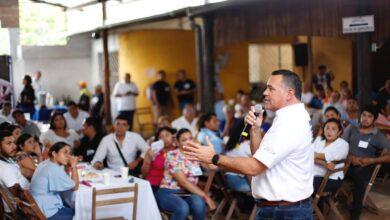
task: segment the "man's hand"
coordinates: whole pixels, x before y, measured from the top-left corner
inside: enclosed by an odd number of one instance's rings
[[[358,166],[362,166],[361,159],[361,158],[353,156],[350,158],[352,165]]]
[[[129,169],[132,170],[136,168],[140,162],[140,161],[141,160],[137,159],[132,162],[128,164]]]
[[[375,159],[374,158],[370,158],[366,157],[364,158],[360,158],[360,163],[362,167],[364,167],[375,163]]]
[[[189,158],[193,160],[197,160],[206,164],[211,164],[212,162],[211,160],[216,153],[213,146],[210,141],[208,136],[206,136],[206,138],[207,146],[203,146],[200,144],[193,141],[189,141],[185,144],[184,149],[185,153]]]
[[[335,169],[335,164],[331,162],[330,163],[326,163],[325,167],[329,170],[332,171]]]
[[[248,113],[245,118],[245,122],[253,127],[255,127],[259,128],[261,126],[263,119],[263,109],[256,118],[255,114],[255,110],[254,106],[251,106],[251,110]]]
[[[93,166],[95,169],[100,170],[104,168],[104,166],[102,162],[95,162]]]

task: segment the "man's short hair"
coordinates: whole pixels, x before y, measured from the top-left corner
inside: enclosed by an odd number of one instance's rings
[[[8,130],[1,130],[0,133],[0,143],[5,139],[3,138],[8,137],[12,136],[12,132]]]
[[[9,128],[11,125],[12,124],[8,122],[4,122],[0,124],[0,131],[9,130]]]
[[[297,74],[289,70],[277,70],[272,72],[272,75],[281,75],[283,78],[283,82],[285,86],[294,90],[294,94],[297,99],[300,100],[301,100],[302,88],[302,82]]]
[[[128,124],[129,126],[130,124],[129,119],[128,119],[127,115],[123,114],[119,114],[115,119],[115,121],[118,120],[125,120]]]
[[[166,76],[166,74],[165,70],[159,70],[158,73],[160,75],[162,75]]]
[[[93,117],[88,117],[87,119],[86,117],[84,124],[85,122],[88,126],[92,126],[95,130],[96,132],[100,132],[101,130],[101,126],[100,122],[97,118]]]
[[[318,66],[318,68],[319,70],[328,68],[325,66],[327,65],[322,64]]]
[[[19,115],[24,115],[24,112],[22,110],[18,109],[14,110],[12,113],[12,117],[15,118]]]
[[[363,107],[361,111],[362,114],[364,111],[368,112],[374,116],[374,120],[376,120],[377,119],[379,114],[379,110],[377,109],[378,108],[372,105],[367,105]]]
[[[69,107],[73,106],[78,107],[78,106],[74,101],[70,101],[67,105]]]

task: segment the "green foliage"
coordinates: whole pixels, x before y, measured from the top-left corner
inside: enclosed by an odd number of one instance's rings
[[[19,0],[20,26],[20,45],[64,45],[67,43],[66,36],[66,14],[61,8],[45,4],[35,3],[29,1],[23,0]]]

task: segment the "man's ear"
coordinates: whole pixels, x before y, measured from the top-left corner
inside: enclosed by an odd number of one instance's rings
[[[288,89],[287,94],[289,95],[287,97],[288,101],[292,100],[295,96],[295,91],[292,89]]]

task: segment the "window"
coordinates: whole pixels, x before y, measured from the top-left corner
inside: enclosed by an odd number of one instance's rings
[[[266,82],[273,71],[279,69],[284,69],[293,70],[293,52],[292,45],[288,44],[250,44],[248,49],[249,55],[249,79],[250,83]]]

